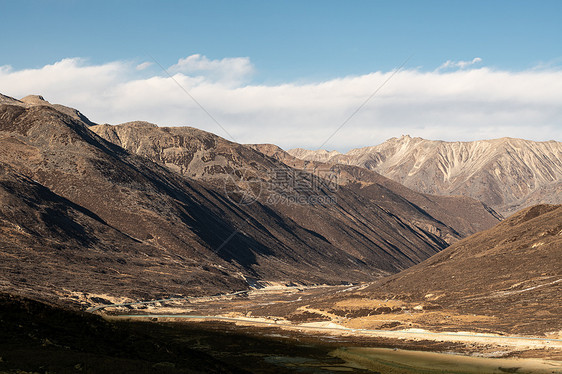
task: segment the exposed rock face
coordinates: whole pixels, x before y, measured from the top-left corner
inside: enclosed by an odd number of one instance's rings
[[[337,191],[337,204],[269,204],[262,195],[255,204],[238,205],[225,194],[224,181],[238,167],[251,168],[259,178],[266,178],[270,168],[292,171],[288,166],[255,150],[195,129],[163,129],[142,122],[117,127],[131,132],[130,137],[105,125],[94,129],[115,143],[108,142],[92,132],[87,123],[35,98],[29,104],[2,97],[8,104],[0,104],[0,138],[1,188],[0,223],[1,289],[31,295],[53,293],[59,296],[74,291],[135,297],[153,297],[172,294],[195,294],[248,288],[247,278],[276,282],[333,283],[371,280],[407,268],[440,251],[448,244],[431,231],[346,188]],[[329,194],[324,188],[317,193]]]
[[[360,166],[373,170],[410,188],[425,193],[443,195],[460,195],[474,198],[483,202],[503,214],[509,214],[523,207],[538,203],[562,203],[562,173],[562,143],[556,141],[538,142],[509,138],[468,142],[453,142],[433,141],[405,136],[393,138],[378,146],[355,149],[345,154],[329,153],[325,151],[309,151],[301,149],[289,150],[290,154],[301,159]]]
[[[135,121],[115,126],[107,125],[97,125],[90,129],[103,138],[135,154],[146,157],[165,166],[178,173],[191,178],[209,180],[221,180],[233,172],[235,168],[252,167],[249,163],[264,164],[263,172],[278,166],[275,162],[264,157],[259,153],[240,144],[234,143],[213,134],[191,127],[158,127],[157,125],[141,121]]]

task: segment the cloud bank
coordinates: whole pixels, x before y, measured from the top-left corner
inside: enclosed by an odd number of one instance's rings
[[[302,84],[290,82],[274,86],[255,84],[249,81],[255,69],[249,58],[227,58],[214,61],[200,55],[192,55],[167,68],[171,77],[150,62],[135,63],[118,61],[95,66],[80,58],[65,59],[38,69],[15,70],[8,66],[0,66],[0,93],[19,98],[31,94],[41,94],[49,101],[77,108],[95,122],[116,124],[133,120],[146,120],[164,126],[192,126],[230,138],[178,85],[182,86],[233,136],[233,140],[244,143],[275,143],[286,149],[294,147],[318,148],[393,72],[374,72],[366,75],[343,77],[321,82]],[[508,72],[472,66],[482,61],[476,58],[470,61],[447,62],[434,71],[404,70],[397,73],[324,147],[343,151],[356,147],[378,144],[391,137],[407,134],[432,139],[465,141],[509,136],[537,140],[562,140],[562,70]]]
[[[247,80],[253,74],[254,69],[253,65],[248,57],[228,58],[224,58],[220,60],[211,60],[204,56],[197,54],[178,60],[178,63],[168,68],[167,71],[171,73],[182,73],[188,75],[204,76],[206,80],[217,81],[224,83],[239,84]]]

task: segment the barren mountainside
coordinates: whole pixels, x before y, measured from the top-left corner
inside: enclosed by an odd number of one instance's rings
[[[381,207],[371,200],[345,188],[337,191],[337,203],[310,202],[304,205],[267,202],[267,192],[252,204],[238,204],[226,190],[224,182],[237,167],[251,167],[259,178],[271,176],[259,173],[265,169],[293,171],[290,167],[255,150],[195,129],[162,129],[144,123],[127,126],[154,133],[156,140],[140,136],[143,152],[133,153],[96,135],[84,121],[40,100],[36,105],[7,99],[8,103],[0,105],[0,160],[3,172],[0,217],[0,226],[5,234],[0,238],[1,286],[3,290],[18,290],[28,296],[38,297],[51,291],[56,297],[71,298],[73,292],[142,298],[174,294],[199,294],[248,288],[256,282],[336,283],[372,280],[414,265],[445,248],[448,244],[427,227]],[[305,196],[331,195],[324,185],[317,192],[304,191]],[[183,160],[192,160],[198,167],[181,169]],[[155,155],[170,154],[169,168]],[[172,151],[160,145],[170,141],[176,146]],[[447,228],[430,216],[427,222]]]
[[[185,176],[212,183],[220,190],[224,190],[225,182],[238,172],[247,173],[253,177],[259,186],[256,198],[261,202],[289,217],[300,225],[322,235],[330,241],[337,241],[348,250],[356,252],[362,248],[363,244],[348,247],[347,241],[353,240],[355,230],[364,233],[369,237],[373,235],[367,225],[357,225],[358,221],[354,218],[350,220],[350,214],[355,217],[374,217],[368,221],[378,222],[374,215],[384,212],[389,212],[403,223],[410,225],[423,236],[427,235],[437,241],[458,240],[462,235],[427,214],[419,220],[414,220],[399,209],[382,209],[369,198],[355,193],[348,187],[329,192],[325,187],[315,191],[297,190],[298,178],[298,168],[295,168],[250,147],[234,143],[210,133],[189,127],[161,127],[145,122],[132,122],[116,126],[104,125],[91,127],[92,131],[106,139],[134,153],[151,159]],[[292,178],[282,193],[294,197],[320,197],[334,199],[333,203],[296,204],[271,201],[272,194],[276,192],[274,187],[276,173],[281,173]],[[312,177],[312,170],[304,173],[304,178]],[[381,227],[376,236],[387,231]],[[410,202],[401,202],[402,207]]]
[[[132,152],[146,157],[186,176],[216,183],[219,187],[224,185],[224,179],[237,170],[249,171],[266,186],[271,183],[272,172],[302,170],[321,177],[325,174],[334,177],[333,181],[339,184],[341,190],[332,192],[335,200],[345,201],[351,190],[361,197],[372,201],[383,208],[450,243],[468,235],[491,227],[499,221],[500,217],[478,201],[467,198],[430,196],[417,193],[372,171],[357,167],[324,165],[317,163],[305,163],[289,155],[274,145],[256,145],[246,146],[228,141],[213,134],[189,127],[160,127],[144,122],[132,122],[116,126],[104,125],[91,127],[91,130],[106,139]],[[304,214],[295,214],[299,210],[312,210],[316,208],[308,205],[303,207],[293,206],[289,211],[286,206],[277,204],[275,208],[283,211],[301,224],[324,234],[312,225],[316,224],[307,218],[299,222],[299,217],[308,217]],[[266,187],[260,192],[263,199],[267,196],[268,191]]]
[[[562,205],[537,205],[518,212],[493,228],[471,236],[456,243],[421,263],[392,276],[386,277],[369,285],[321,296],[317,295],[290,305],[274,305],[257,308],[253,314],[288,316],[302,314],[305,309],[314,317],[332,321],[353,328],[401,330],[415,328],[436,331],[465,331],[500,334],[522,334],[558,339],[562,338],[560,306],[562,302]]]
[[[0,104],[7,104],[20,106],[24,107],[39,106],[48,106],[54,108],[58,111],[68,115],[87,126],[92,126],[96,124],[89,120],[87,117],[77,110],[60,104],[52,104],[45,100],[42,96],[38,95],[29,95],[25,97],[20,100],[15,99],[11,97],[0,94]]]
[[[346,153],[295,149],[288,151],[292,155],[301,159],[360,166],[373,170],[410,188],[425,193],[441,195],[460,195],[474,198],[483,202],[503,214],[508,215],[521,208],[538,203],[562,203],[562,171],[562,143],[557,141],[537,142],[519,139],[506,138],[468,142],[454,142],[434,141],[406,136],[393,138],[377,146],[354,149]]]
[[[457,243],[427,260],[401,273],[381,281],[364,290],[364,295],[400,295],[410,300],[479,315],[493,316],[489,323],[494,324],[506,331],[530,333],[549,332],[560,334],[561,317],[559,307],[562,301],[562,205],[537,205],[518,212],[492,229],[476,234]]]

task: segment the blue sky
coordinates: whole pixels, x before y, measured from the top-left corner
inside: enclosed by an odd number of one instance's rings
[[[306,80],[363,74],[379,70],[391,70],[412,54],[410,65],[431,71],[448,59],[464,60],[479,56],[490,66],[511,70],[525,69],[544,63],[562,63],[562,21],[562,1],[276,1],[33,1],[2,1],[2,63],[18,68],[39,67],[67,57],[84,57],[95,63],[129,59],[144,59],[150,54],[167,66],[188,55],[201,54],[213,59],[238,56],[249,56],[257,69],[256,80],[265,82],[300,79]]]
[[[562,115],[556,108],[561,99],[559,76],[562,65],[562,1],[214,1],[0,1],[3,31],[0,35],[0,92],[18,97],[28,93],[42,93],[48,100],[77,107],[98,122],[115,122],[131,119],[148,119],[164,125],[192,125],[226,136],[191,103],[183,102],[185,95],[154,62],[152,58],[172,73],[178,82],[186,86],[242,142],[276,142],[285,147],[298,146],[313,147],[324,128],[334,128],[383,82],[393,70],[410,56],[402,74],[393,79],[351,122],[345,139],[337,136],[329,147],[342,150],[383,140],[394,132],[451,140],[515,135],[539,140],[558,139]],[[186,109],[173,115],[162,115],[164,102],[172,102],[169,113],[184,104]],[[319,102],[330,102],[335,112],[323,117],[317,113],[323,109]],[[512,91],[499,92],[500,86],[522,91],[523,96],[513,99]],[[483,81],[475,88],[469,75],[477,72]],[[292,125],[298,133],[278,132],[276,128]],[[150,90],[167,96],[167,101],[149,97]],[[120,102],[121,108],[107,108],[109,100]],[[526,110],[510,118],[511,107]],[[408,81],[428,88],[410,90]],[[465,131],[469,120],[479,129]],[[295,102],[283,101],[288,95],[298,96]],[[262,106],[255,106],[256,97],[265,98]],[[425,101],[413,98],[413,93],[430,98]],[[147,111],[147,101],[154,102],[154,110]],[[478,95],[494,90],[489,99]],[[544,81],[553,87],[543,91]],[[541,135],[530,129],[543,128]],[[100,78],[92,82],[92,71]],[[448,107],[436,105],[444,99]],[[461,109],[455,115],[451,105]],[[96,97],[87,97],[87,89]],[[263,129],[257,137],[255,128]],[[436,112],[431,118],[427,110]],[[336,90],[337,97],[328,96]]]

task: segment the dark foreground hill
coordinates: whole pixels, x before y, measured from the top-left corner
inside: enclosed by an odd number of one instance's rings
[[[118,324],[108,322],[98,316],[72,310],[63,309],[32,300],[0,293],[0,322],[2,329],[0,336],[0,373],[75,373],[79,372],[96,373],[246,373],[245,370],[196,349],[198,344],[185,338],[195,335],[189,331],[184,332],[184,341],[172,340],[171,329],[157,326],[151,327],[144,324]],[[212,339],[212,333],[206,333],[206,339]]]

